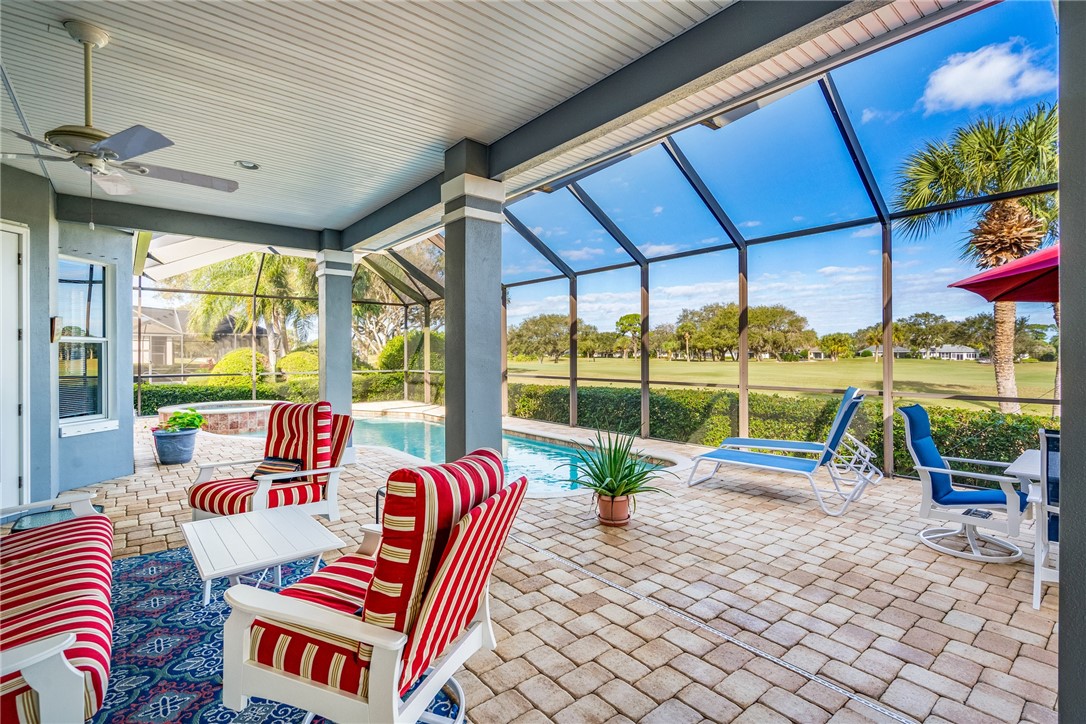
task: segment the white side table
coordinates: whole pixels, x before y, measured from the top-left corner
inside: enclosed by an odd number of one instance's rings
[[[295,507],[286,506],[182,523],[181,528],[203,583],[203,605],[209,604],[212,583],[217,578],[229,577],[231,584],[236,584],[242,576],[275,567],[277,585],[281,585],[279,565],[314,557],[313,572],[318,569],[323,553],[343,547],[345,543],[310,515]]]

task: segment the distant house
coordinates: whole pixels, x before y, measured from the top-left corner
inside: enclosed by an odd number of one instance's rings
[[[908,348],[898,346],[891,347],[894,358],[907,358],[912,354]],[[875,356],[881,356],[883,353],[883,347],[880,345],[876,346],[872,345],[867,347],[860,351],[861,356],[864,352],[868,352]]]
[[[138,306],[133,306],[133,363],[142,362],[145,374],[181,365],[210,369],[218,359],[227,353],[240,347],[249,347],[251,333],[238,331],[238,325],[232,316],[222,320],[210,336],[190,333],[187,328],[189,313],[186,309],[161,308],[144,305],[141,310]],[[257,326],[257,350],[266,354],[268,349],[266,328]]]
[[[951,360],[961,361],[968,360],[974,361],[978,359],[979,355],[978,351],[974,348],[968,346],[944,344],[931,350],[927,356],[934,359]]]

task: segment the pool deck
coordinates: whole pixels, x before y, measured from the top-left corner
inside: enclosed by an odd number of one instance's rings
[[[642,495],[632,523],[624,529],[602,528],[595,520],[589,496],[526,500],[490,584],[498,649],[474,656],[457,676],[466,692],[472,722],[640,722],[672,724],[703,722],[1056,722],[1058,587],[1048,587],[1041,610],[1031,609],[1031,528],[1016,540],[1027,553],[1018,564],[984,564],[937,554],[917,541],[919,491],[915,480],[889,479],[870,489],[842,518],[829,518],[819,511],[804,480],[736,469],[693,488],[668,478],[660,484],[670,495]],[[160,467],[153,461],[149,419],[139,419],[136,431],[136,473],[90,487],[115,523],[115,557],[184,546],[179,524],[189,519],[186,491],[197,473],[195,465]],[[374,497],[390,471],[413,460],[389,449],[365,448],[341,480],[341,521],[324,524],[345,541],[344,553],[360,542],[360,525],[374,520]],[[198,435],[196,462],[259,456],[260,439]],[[510,429],[561,440],[591,433],[516,419]],[[437,414],[433,409],[389,404],[360,408],[357,413],[395,412]],[[688,447],[645,441],[649,455],[683,451]]]

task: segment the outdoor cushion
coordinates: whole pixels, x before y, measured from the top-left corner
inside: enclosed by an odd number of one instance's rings
[[[207,481],[193,486],[189,489],[189,504],[193,508],[219,515],[232,515],[251,511],[253,495],[258,487],[258,482],[246,477]],[[300,505],[316,502],[322,499],[323,486],[318,483],[290,481],[282,483],[273,483],[269,494],[268,507],[272,508],[291,505]]]
[[[500,552],[504,545],[527,488],[527,479],[522,477],[469,511],[456,525],[441,557],[433,586],[429,589],[416,625],[409,638],[400,683],[401,697],[455,638],[464,631],[475,616]]]
[[[267,457],[257,466],[250,478],[256,481],[259,476],[277,474],[301,470],[301,461],[297,460],[290,460],[281,458]],[[284,478],[274,482],[285,482],[291,478]]]
[[[0,563],[6,576],[9,565],[18,561],[23,561],[44,557],[50,557],[67,548],[90,546],[86,550],[103,551],[111,560],[113,541],[113,528],[110,519],[104,515],[86,515],[40,527],[12,533],[0,538]]]
[[[250,644],[251,658],[259,663],[339,689],[356,696],[366,697],[369,659],[358,656],[355,642],[318,632],[308,628],[258,619],[252,624]],[[349,554],[283,590],[280,595],[296,598],[344,613],[356,614],[362,606],[372,579],[374,559],[358,554]]]
[[[778,450],[785,450],[795,452],[820,453],[824,450],[826,444],[819,442],[797,441],[770,439],[748,438],[726,438],[721,442],[720,447],[734,447],[771,449]]]
[[[297,460],[301,461],[303,471],[331,467],[332,455],[331,443],[332,421],[332,405],[324,400],[316,403],[278,403],[273,405],[269,413],[264,457]],[[310,482],[325,483],[328,475],[308,476]]]
[[[948,469],[948,466],[939,452],[933,440],[929,416],[921,405],[909,405],[899,409],[909,427],[910,439],[917,464],[924,467]],[[946,501],[954,492],[950,475],[929,471],[932,490],[932,501],[945,506],[955,504]],[[997,504],[1006,504],[1005,499],[1000,492],[1000,498]]]
[[[60,634],[76,633],[76,643],[65,651],[65,656],[73,666],[84,674],[85,716],[90,719],[101,707],[110,669],[113,615],[108,602],[98,597],[89,596],[59,602],[17,615],[5,616],[0,624],[0,652],[16,646]],[[0,721],[38,724],[37,694],[31,690],[18,671],[0,679]]]

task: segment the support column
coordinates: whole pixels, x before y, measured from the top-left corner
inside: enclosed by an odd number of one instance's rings
[[[423,364],[424,400],[426,404],[432,404],[431,371],[431,306],[428,301],[423,307]]]
[[[748,286],[748,249],[745,245],[738,249],[738,285],[739,327],[739,390],[738,435],[742,437],[749,437],[749,311]]]
[[[569,425],[575,427],[578,423],[578,404],[577,400],[578,390],[577,378],[578,374],[579,336],[578,311],[578,299],[577,280],[576,276],[569,276],[569,325],[570,329],[569,336],[570,341],[569,378]]]
[[[446,350],[446,460],[453,460],[478,447],[500,448],[501,441],[502,341],[501,235],[502,211],[505,195],[503,182],[488,179],[487,146],[465,138],[446,152],[444,180],[441,190],[445,234]]]
[[[500,320],[501,332],[500,348],[501,370],[501,411],[503,416],[509,415],[508,400],[508,328],[507,312],[508,308],[508,289],[503,286],[501,292],[501,316]]]
[[[647,262],[642,262],[640,269],[640,289],[641,299],[640,310],[641,314],[640,335],[640,413],[641,423],[639,435],[643,438],[648,438],[650,434],[650,395],[649,378],[650,374],[649,361],[649,336],[650,330],[649,307],[649,268]]]
[[[1070,382],[1062,387],[1061,471],[1062,485],[1060,545],[1061,581],[1059,585],[1059,716],[1061,722],[1077,722],[1086,719],[1086,603],[1086,576],[1082,575],[1082,562],[1086,553],[1086,522],[1080,514],[1086,507],[1086,386],[1086,306],[1083,282],[1086,277],[1086,138],[1082,133],[1086,120],[1086,47],[1082,40],[1086,32],[1086,3],[1063,0],[1058,5],[1060,28],[1059,38],[1060,152],[1060,231],[1062,236],[1060,267],[1061,305],[1060,354],[1063,378]]]
[[[887,222],[882,225],[882,309],[883,379],[882,402],[883,424],[883,470],[889,477],[894,471],[894,451],[893,424],[895,412],[893,390],[893,373],[894,361],[892,293],[893,268],[892,251],[892,225]]]
[[[319,391],[321,399],[331,403],[334,412],[338,414],[350,414],[352,402],[352,304],[353,258],[351,252],[326,250],[317,252],[318,310]],[[325,230],[322,234],[322,242],[333,242],[325,237],[330,234]]]

